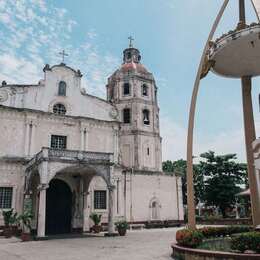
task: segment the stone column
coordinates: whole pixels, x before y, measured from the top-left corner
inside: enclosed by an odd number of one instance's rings
[[[35,140],[36,124],[34,123],[32,123],[31,132],[31,139],[29,151],[29,155],[34,155],[35,153]]]
[[[39,237],[43,237],[45,236],[45,232],[46,214],[46,190],[48,187],[49,186],[45,184],[41,184],[39,187],[40,192],[39,195],[39,201],[38,218],[37,235]]]
[[[24,152],[25,156],[28,156],[29,154],[29,144],[30,140],[29,142],[30,134],[30,125],[27,121],[25,127],[25,139]]]
[[[114,193],[115,187],[111,185],[111,186],[108,187],[109,198],[108,213],[108,232],[109,234],[113,234],[115,232],[114,223]]]
[[[90,213],[88,199],[88,192],[84,192],[83,197],[84,195],[83,216],[83,232],[89,232],[90,228],[89,223],[89,217]]]
[[[253,150],[252,145],[253,142],[256,138],[254,120],[251,94],[252,80],[250,76],[243,76],[242,79],[242,94],[243,106],[244,122],[245,140],[246,148],[247,162],[248,174],[250,193],[252,213],[253,225],[256,226],[260,225],[260,205],[258,197],[256,176],[254,164]]]
[[[84,133],[85,129],[83,128],[81,128],[80,133],[81,140],[80,145],[80,150],[83,151],[84,151],[85,147],[84,142]]]
[[[116,163],[117,165],[118,161],[118,152],[119,148],[118,137],[118,129],[114,128],[114,163]]]

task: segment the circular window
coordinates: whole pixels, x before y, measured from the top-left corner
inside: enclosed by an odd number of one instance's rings
[[[66,113],[66,109],[64,105],[59,103],[57,105],[56,103],[53,107],[53,113],[61,115],[65,115]]]

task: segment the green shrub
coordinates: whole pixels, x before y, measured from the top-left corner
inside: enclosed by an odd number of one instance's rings
[[[252,230],[251,229],[249,226],[228,226],[224,227],[204,227],[198,230],[201,231],[205,238],[209,238],[220,237],[229,236],[233,234],[240,233],[248,232]]]
[[[242,252],[242,253],[246,251],[247,250],[251,250],[257,252],[255,253],[260,253],[260,232],[249,232],[247,233],[241,234],[237,236],[232,237],[231,242],[231,247],[234,251],[235,250]]]
[[[17,213],[13,211],[15,210],[13,209],[9,209],[11,210],[3,210],[2,213],[4,219],[4,223],[6,227],[12,226],[17,224],[18,219],[17,218]]]
[[[94,223],[95,225],[99,225],[100,224],[102,215],[101,214],[93,213],[95,212],[91,213],[90,218]]]
[[[233,234],[235,234],[248,232],[252,229],[248,226],[227,226],[225,227],[205,227],[198,229],[194,231],[188,229],[184,229],[177,231],[176,236],[177,243],[182,246],[193,247],[191,248],[197,247],[201,244],[203,239],[206,238],[213,238],[229,236]]]
[[[198,247],[202,242],[204,237],[203,238],[203,234],[200,231],[196,230],[195,231],[187,229],[184,229],[177,231],[176,236],[177,243],[182,246],[184,246],[194,248]]]
[[[115,223],[115,224],[117,228],[118,229],[127,229],[128,228],[128,224],[126,220],[122,220]]]

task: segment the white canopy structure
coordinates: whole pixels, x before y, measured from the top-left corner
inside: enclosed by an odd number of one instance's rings
[[[249,25],[246,22],[246,4],[245,0],[237,0],[239,7],[239,18],[237,27],[225,34],[215,41],[213,41],[213,38],[224,12],[230,1],[224,0],[220,10],[213,25],[203,51],[195,81],[192,95],[189,116],[187,143],[187,193],[188,215],[188,228],[195,230],[196,228],[195,208],[194,197],[193,164],[193,141],[195,114],[196,106],[200,83],[201,79],[207,75],[210,70],[224,77],[241,78],[242,98],[244,121],[244,127],[248,172],[253,223],[255,227],[260,226],[260,199],[258,191],[260,188],[257,183],[255,171],[253,151],[252,150],[252,144],[256,137],[251,93],[252,85],[252,78],[256,76],[260,76],[260,40],[259,36],[260,30],[260,0],[252,0],[247,2],[253,5],[258,21]]]

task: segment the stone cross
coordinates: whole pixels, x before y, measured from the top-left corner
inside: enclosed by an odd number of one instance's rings
[[[64,49],[62,52],[58,52],[60,53],[58,54],[62,56],[62,63],[64,63],[65,56],[70,56],[66,53],[65,53]]]
[[[133,46],[133,42],[134,38],[131,36],[128,37],[129,41],[129,48],[132,48]]]

